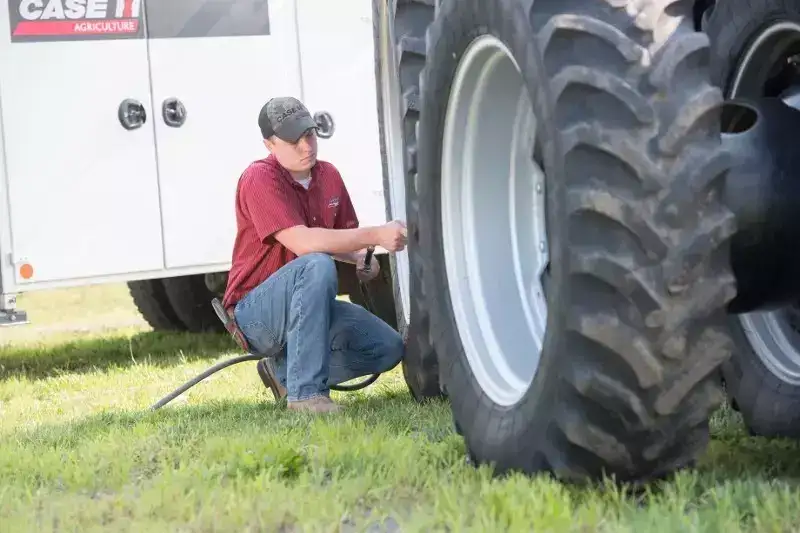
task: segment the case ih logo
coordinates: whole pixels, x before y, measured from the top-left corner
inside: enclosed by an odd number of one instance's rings
[[[21,41],[82,40],[104,38],[141,37],[141,0],[9,0],[12,41]]]

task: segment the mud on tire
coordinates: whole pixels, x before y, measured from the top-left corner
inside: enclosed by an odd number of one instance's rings
[[[719,368],[732,349],[725,325],[724,306],[736,293],[728,262],[727,243],[735,228],[733,216],[718,200],[720,183],[729,163],[721,149],[719,129],[720,90],[709,83],[707,38],[692,26],[692,2],[593,0],[496,0],[444,0],[427,37],[428,62],[421,78],[422,112],[418,131],[420,149],[414,226],[409,228],[412,270],[421,273],[423,284],[415,286],[412,298],[430,317],[430,332],[420,329],[410,333],[430,340],[440,359],[441,375],[470,456],[499,470],[552,471],[565,480],[614,474],[618,480],[643,481],[691,464],[707,446],[709,416],[722,401]],[[550,264],[545,290],[548,307],[541,361],[530,385],[517,402],[506,406],[494,402],[477,379],[455,321],[445,262],[441,200],[443,138],[447,105],[458,63],[471,41],[483,33],[493,35],[507,47],[518,64],[538,121],[536,138],[544,141],[529,150],[546,173],[546,211]],[[493,276],[511,275],[501,257]],[[503,309],[485,309],[489,315]]]
[[[392,132],[390,123],[382,116],[379,124],[384,166],[384,179],[385,202],[389,219],[404,218],[392,212],[391,179],[395,178],[388,152],[393,149],[391,145],[394,136],[399,134],[402,140],[403,178],[407,209],[406,222],[409,229],[416,226],[417,199],[413,181],[417,168],[417,144],[416,125],[419,119],[419,75],[425,63],[425,33],[434,16],[435,0],[373,0],[374,33],[376,44],[376,76],[378,104],[382,112],[395,113],[400,117],[400,132]],[[412,396],[418,401],[441,396],[438,362],[434,351],[428,340],[429,321],[425,309],[416,307],[412,298],[408,324],[403,310],[396,257],[392,253],[389,257],[391,269],[394,300],[396,308],[396,327],[407,340],[405,357],[402,362],[403,374]],[[381,26],[383,17],[387,17],[392,29],[392,39],[388,44],[393,48],[397,71],[384,74],[381,56],[381,43],[387,36],[382,34]],[[391,107],[395,104],[384,94],[385,84],[397,84],[400,97],[397,109]],[[410,289],[412,294],[421,284],[420,272],[412,270],[410,274]],[[416,330],[421,334],[410,334]]]

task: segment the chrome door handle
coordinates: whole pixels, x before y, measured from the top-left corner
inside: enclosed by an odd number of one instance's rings
[[[127,130],[131,130],[139,128],[146,122],[147,117],[145,109],[141,102],[133,99],[124,99],[121,103],[118,109],[118,118],[123,128]]]
[[[171,127],[180,127],[186,122],[187,112],[185,106],[178,98],[167,98],[162,105],[162,116],[165,123]]]

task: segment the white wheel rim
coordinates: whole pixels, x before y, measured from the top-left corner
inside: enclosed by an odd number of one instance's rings
[[[445,264],[451,302],[459,335],[470,367],[483,391],[497,404],[507,406],[516,403],[528,390],[539,364],[547,319],[547,308],[541,277],[549,261],[545,213],[545,174],[533,160],[536,119],[520,69],[505,45],[493,36],[481,36],[471,43],[460,62],[452,85],[445,120],[441,174],[441,209]]]
[[[778,378],[788,384],[800,386],[800,332],[796,331],[788,321],[788,309],[769,310],[738,315],[738,319],[752,349],[765,366]],[[800,40],[800,25],[787,21],[777,21],[771,25],[763,29],[747,48],[735,71],[729,94],[729,98],[762,96],[763,87],[758,83],[761,79],[750,69],[762,70],[770,67],[781,57],[774,55],[777,48],[774,44],[783,38]],[[787,104],[798,109],[798,87],[783,92],[783,99]]]
[[[393,1],[389,2],[381,2],[380,34],[381,74],[381,91],[383,102],[383,117],[385,132],[385,149],[387,156],[387,165],[389,177],[389,205],[392,219],[398,219],[406,223],[407,219],[406,207],[403,134],[401,114],[401,101],[394,40],[393,23],[389,14],[394,12]],[[396,273],[401,299],[401,305],[406,325],[410,320],[410,270],[407,248],[401,252],[394,254]]]

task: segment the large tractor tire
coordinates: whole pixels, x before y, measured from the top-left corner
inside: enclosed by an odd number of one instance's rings
[[[430,317],[430,331],[412,331],[433,343],[456,422],[473,462],[494,465],[496,471],[552,472],[562,479],[598,479],[605,473],[621,481],[639,482],[659,478],[693,463],[708,445],[710,416],[723,400],[719,367],[729,356],[732,344],[726,327],[725,304],[736,295],[726,245],[735,230],[734,216],[719,202],[719,190],[728,166],[719,131],[722,94],[709,80],[708,39],[692,27],[692,2],[596,0],[443,0],[427,36],[427,63],[422,75],[417,194],[409,219],[419,222],[410,232],[411,270],[423,274],[411,297]]]
[[[741,413],[745,424],[753,434],[764,436],[800,437],[800,307],[796,304],[779,309],[731,316],[729,320],[735,347],[732,357],[723,367],[726,389],[731,401]],[[786,59],[800,53],[800,4],[777,0],[726,0],[717,3],[706,19],[704,29],[711,41],[712,82],[722,88],[726,97],[796,96],[786,102],[797,108],[800,86],[800,71]]]
[[[221,333],[226,331],[223,324],[216,315],[211,304],[212,299],[222,295],[211,290],[206,283],[206,276],[202,274],[165,278],[161,280],[163,284],[167,298],[177,316],[185,326],[187,330],[193,333],[210,332]]]
[[[156,331],[184,331],[186,328],[174,311],[167,297],[161,279],[135,280],[128,283],[129,292],[134,304],[147,323]]]
[[[416,207],[408,211],[405,205],[415,206],[417,201],[413,178],[417,171],[417,149],[416,126],[419,119],[419,75],[425,63],[425,33],[434,16],[434,0],[373,0],[373,13],[376,59],[376,77],[379,111],[379,125],[384,171],[385,204],[388,218],[404,220],[411,233],[417,226]],[[419,291],[421,286],[420,273],[409,270],[409,250],[389,256],[397,328],[406,340],[406,352],[402,364],[403,374],[412,396],[419,401],[442,396],[437,357],[428,340],[429,319],[424,308],[417,308],[410,294]],[[379,298],[384,302],[388,299],[384,296]]]

